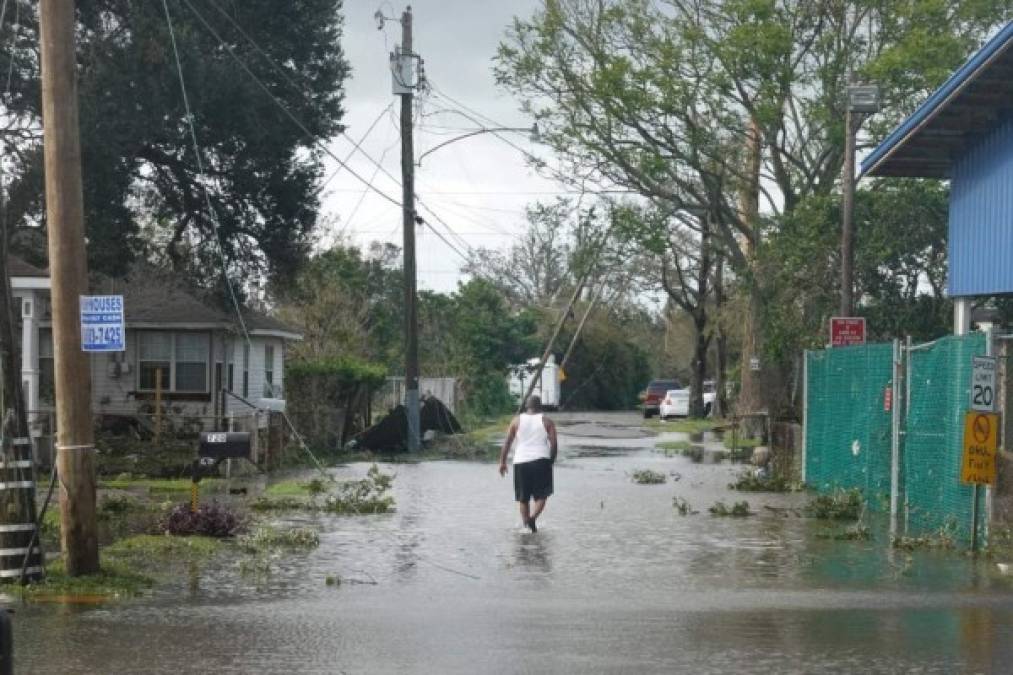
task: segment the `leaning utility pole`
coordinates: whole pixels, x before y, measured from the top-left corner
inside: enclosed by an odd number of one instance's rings
[[[74,576],[97,572],[99,568],[95,513],[96,493],[90,391],[90,362],[87,354],[82,351],[80,325],[80,296],[87,293],[87,268],[84,236],[80,141],[75,66],[75,2],[68,0],[40,0],[40,30],[46,202],[51,288],[57,422],[57,467],[60,487],[61,541],[67,574]]]
[[[408,426],[408,451],[417,452],[421,447],[420,427],[418,332],[416,274],[415,228],[414,157],[413,139],[414,59],[412,39],[412,14],[410,5],[404,12],[401,19],[403,37],[400,53],[396,54],[396,62],[392,64],[395,79],[394,87],[401,99],[402,180],[404,297],[405,311],[405,403]]]

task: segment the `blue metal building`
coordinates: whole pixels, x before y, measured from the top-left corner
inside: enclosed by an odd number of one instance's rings
[[[884,140],[862,163],[862,175],[942,178],[951,180],[949,223],[949,263],[948,294],[955,299],[955,333],[966,332],[969,322],[969,299],[974,296],[1013,293],[1013,23],[1009,24],[961,67],[905,121]]]

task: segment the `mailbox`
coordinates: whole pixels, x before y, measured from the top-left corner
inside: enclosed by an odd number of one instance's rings
[[[202,432],[200,436],[199,455],[203,465],[205,459],[211,459],[216,463],[225,459],[251,459],[251,441],[249,432]]]

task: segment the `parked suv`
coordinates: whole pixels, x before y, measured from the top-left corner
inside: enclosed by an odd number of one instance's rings
[[[649,418],[659,413],[660,403],[668,391],[682,389],[680,382],[674,379],[659,379],[650,381],[645,390],[640,395],[643,413],[644,418]]]

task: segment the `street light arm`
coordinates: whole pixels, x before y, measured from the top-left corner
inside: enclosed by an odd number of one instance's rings
[[[537,137],[537,127],[525,128],[499,127],[493,128],[485,128],[472,131],[445,141],[431,148],[420,155],[416,161],[417,166],[421,166],[422,161],[425,157],[442,148],[455,142],[479,135],[490,133],[505,132],[524,132],[529,133],[533,137]]]

